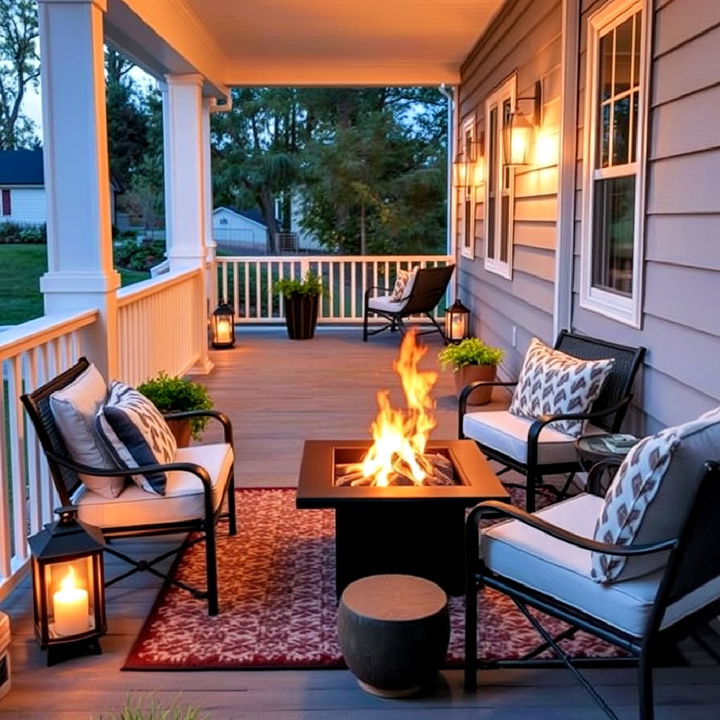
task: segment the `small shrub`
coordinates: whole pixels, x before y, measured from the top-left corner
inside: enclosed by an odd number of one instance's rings
[[[456,344],[451,344],[439,352],[438,358],[443,368],[450,366],[455,370],[470,365],[482,365],[486,364],[497,365],[501,362],[504,356],[504,350],[486,345],[480,338],[467,338]]]
[[[138,242],[134,235],[126,238],[123,233],[123,238],[114,242],[113,247],[115,267],[140,271],[146,271],[164,260],[166,247],[164,240],[155,240]]]
[[[12,222],[0,222],[0,244],[45,244],[47,240],[46,224],[37,225],[23,224]]]
[[[281,278],[274,283],[274,290],[287,298],[294,294],[307,295],[320,295],[323,291],[322,281],[318,275],[312,271],[308,270],[303,280],[287,278]]]

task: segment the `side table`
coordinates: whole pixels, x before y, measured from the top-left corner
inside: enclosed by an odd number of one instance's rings
[[[605,434],[585,435],[578,437],[575,443],[579,464],[588,473],[591,467],[597,463],[620,464],[633,446],[640,440],[632,435],[615,433],[617,434]],[[588,486],[588,491],[594,494],[602,495],[607,488],[595,487]],[[602,476],[597,477],[598,485]],[[609,475],[611,481],[614,472]]]

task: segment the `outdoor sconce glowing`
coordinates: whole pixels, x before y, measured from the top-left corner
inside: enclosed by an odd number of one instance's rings
[[[458,188],[466,188],[468,185],[468,181],[470,178],[470,161],[461,152],[456,158],[453,164],[454,176],[454,185]]]
[[[456,343],[461,341],[469,336],[469,325],[470,312],[468,308],[464,306],[460,300],[456,299],[451,307],[446,311],[445,318],[445,330],[446,342],[451,343]]]
[[[464,151],[459,152],[453,164],[454,178],[454,185],[458,188],[470,188],[478,186],[484,182],[484,164],[482,154],[482,140],[475,140],[468,143]]]
[[[530,154],[534,129],[540,125],[540,116],[542,105],[542,82],[537,80],[534,87],[534,95],[516,98],[516,104],[521,101],[533,101],[533,108],[530,114],[522,114],[516,111],[509,114],[504,123],[503,132],[503,156],[505,166],[520,166],[530,164]]]
[[[212,347],[218,349],[234,347],[235,343],[234,311],[232,306],[223,299],[213,313],[211,322],[212,340]]]
[[[103,553],[106,544],[99,528],[80,522],[77,518],[77,509],[73,506],[65,506],[56,510],[60,520],[45,525],[44,529],[28,539],[32,555],[33,598],[35,633],[41,648],[48,650],[47,662],[49,666],[61,660],[71,648],[83,646],[98,655],[101,651],[98,638],[106,632]]]

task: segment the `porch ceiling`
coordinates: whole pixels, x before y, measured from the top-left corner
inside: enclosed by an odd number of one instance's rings
[[[209,78],[211,88],[235,85],[427,85],[458,82],[461,64],[503,0],[251,0],[109,0],[106,31],[113,42],[113,29],[121,25],[114,18],[122,16],[124,26],[122,36],[114,40],[156,72],[173,72],[172,67],[162,67],[162,59],[173,58],[181,69],[184,63]],[[126,47],[134,34],[128,23],[132,19],[145,25],[143,49]],[[148,48],[148,28],[159,44],[156,49]]]

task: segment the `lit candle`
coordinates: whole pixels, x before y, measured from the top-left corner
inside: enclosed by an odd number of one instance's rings
[[[217,341],[222,343],[226,343],[231,341],[231,333],[230,322],[226,320],[220,320],[217,325]]]
[[[70,566],[67,574],[60,584],[60,589],[53,594],[53,608],[55,624],[55,629],[58,635],[67,636],[83,633],[90,629],[89,614],[89,602],[87,589],[76,587],[74,568]]]
[[[464,332],[464,317],[457,315],[452,316],[451,339],[462,339]]]

